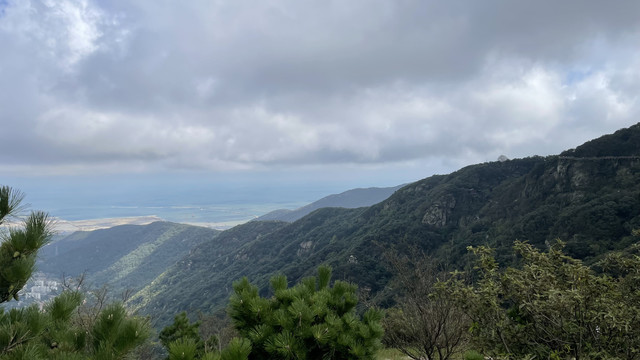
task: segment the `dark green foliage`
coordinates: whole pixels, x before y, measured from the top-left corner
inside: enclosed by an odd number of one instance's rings
[[[638,156],[640,147],[640,126],[637,124],[630,127],[616,131],[612,136],[604,136],[600,138],[592,140],[574,149],[563,152],[560,156],[588,157],[615,156]]]
[[[190,338],[179,338],[165,345],[168,349],[169,356],[168,359],[171,360],[183,360],[200,359],[201,355],[198,356],[198,346],[194,340]]]
[[[249,340],[242,338],[233,338],[228,347],[223,350],[220,357],[223,360],[239,360],[248,359],[250,356],[252,348],[251,343]]]
[[[68,322],[78,306],[80,305],[83,300],[83,296],[79,292],[75,292],[67,291],[55,298],[48,304],[46,309],[48,314],[49,314],[54,322],[60,323],[64,323]]]
[[[0,359],[84,359],[105,360],[122,359],[135,347],[141,344],[149,336],[149,328],[147,323],[141,319],[126,315],[124,307],[120,304],[110,305],[97,314],[97,320],[88,332],[74,321],[77,309],[83,301],[83,296],[77,292],[64,292],[46,305],[44,312],[34,306],[6,311],[0,307]],[[0,302],[4,302],[15,297],[31,275],[38,250],[48,241],[51,235],[49,218],[45,213],[33,212],[25,219],[21,228],[12,228],[4,234],[0,248]],[[20,208],[21,194],[3,186],[0,190],[0,224]]]
[[[563,254],[560,243],[543,253],[526,243],[516,242],[514,249],[522,258],[522,267],[500,271],[490,249],[485,247],[471,248],[478,257],[479,280],[473,285],[466,285],[460,280],[449,281],[448,288],[451,298],[456,299],[473,321],[472,332],[474,346],[493,356],[519,359],[527,357],[564,359],[564,358],[640,359],[640,296],[637,290],[640,283],[640,258],[637,254],[612,253],[597,265],[603,273],[597,274],[582,262]]]
[[[464,360],[483,360],[485,359],[483,355],[474,350],[469,350],[464,353]]]
[[[214,348],[202,353],[203,344],[198,331],[199,323],[190,323],[184,312],[176,316],[173,325],[167,327],[160,333],[160,339],[169,352],[169,360],[218,359],[227,360],[260,359],[372,359],[379,348],[383,331],[380,324],[381,313],[372,309],[366,312],[361,319],[356,315],[357,298],[355,285],[338,280],[331,286],[331,268],[323,266],[318,269],[318,276],[306,278],[289,289],[286,277],[281,275],[272,277],[271,286],[274,295],[270,298],[260,297],[257,287],[244,278],[234,283],[234,291],[229,304],[229,314],[240,338],[234,338],[221,352]]]
[[[377,310],[369,309],[360,320],[354,309],[357,305],[356,286],[342,281],[337,281],[330,287],[331,269],[322,265],[318,270],[318,276],[306,278],[290,289],[284,275],[274,276],[271,280],[271,288],[274,295],[270,298],[263,298],[258,293],[258,289],[245,278],[234,284],[234,293],[230,299],[229,312],[235,326],[241,336],[250,341],[252,346],[249,359],[372,359],[379,348],[383,331],[380,323],[381,315]]]
[[[227,347],[226,347],[220,351],[210,351],[200,356],[197,351],[197,345],[191,338],[182,338],[170,343],[168,349],[169,355],[168,360],[192,360],[196,359],[209,360],[248,360],[252,348],[249,340],[242,338],[235,338],[231,340]]]
[[[169,350],[170,354],[179,352],[179,350],[172,351],[171,349],[183,348],[188,347],[190,350],[193,346],[193,354],[190,358],[199,358],[204,355],[205,349],[205,344],[199,333],[200,322],[190,323],[185,311],[175,316],[173,324],[164,328],[159,334],[159,338],[163,346]],[[190,355],[191,351],[188,352]]]
[[[21,203],[24,198],[24,194],[18,190],[12,188],[4,185],[0,187],[0,224],[4,223],[6,217],[10,217],[18,213],[21,209]]]
[[[7,312],[0,309],[0,359],[65,359],[69,358],[88,359],[121,359],[134,348],[144,342],[150,333],[146,321],[138,318],[127,316],[121,304],[113,304],[108,306],[98,315],[98,319],[92,328],[90,333],[86,333],[84,329],[74,324],[72,320],[76,309],[84,299],[78,292],[64,292],[47,305],[44,312],[33,306],[21,309],[13,309]]]
[[[117,302],[109,305],[101,312],[96,321],[91,332],[93,340],[93,347],[97,357],[104,358],[117,358],[121,356],[120,354],[125,354],[144,342],[149,335],[146,323],[138,319],[128,317],[123,306]]]
[[[22,223],[22,227],[10,227],[8,231],[0,233],[2,243],[0,247],[0,303],[19,298],[18,293],[30,278],[34,269],[37,252],[51,238],[51,223],[47,214],[40,212],[32,212]],[[20,203],[25,195],[7,186],[0,186],[0,226],[4,223],[5,219],[14,215],[21,207]]]

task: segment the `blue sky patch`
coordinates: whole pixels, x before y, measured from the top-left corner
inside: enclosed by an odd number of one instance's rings
[[[8,0],[0,0],[0,17],[4,16],[5,12],[5,10],[9,5]]]
[[[595,72],[591,69],[583,70],[574,69],[567,72],[564,79],[564,84],[569,85],[573,85],[582,81],[594,73]]]

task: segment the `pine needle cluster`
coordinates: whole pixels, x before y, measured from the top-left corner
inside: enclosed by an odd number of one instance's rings
[[[197,333],[198,323],[190,324],[185,313],[175,316],[174,324],[162,330],[160,337],[169,353],[169,360],[192,360],[196,359],[215,360],[278,359],[373,359],[381,344],[383,330],[380,323],[381,314],[378,310],[370,309],[360,318],[356,313],[357,298],[355,285],[338,280],[331,286],[331,269],[325,265],[318,269],[318,276],[305,278],[293,287],[288,287],[287,278],[282,274],[271,278],[272,297],[266,298],[260,295],[257,287],[244,278],[234,283],[234,292],[230,299],[228,311],[234,327],[240,337],[235,338],[221,351],[202,351],[202,341]]]
[[[245,278],[234,284],[234,293],[230,299],[229,312],[236,328],[243,337],[252,343],[251,359],[372,359],[379,348],[383,330],[380,324],[381,312],[371,309],[360,318],[356,313],[357,298],[355,285],[338,280],[330,287],[331,269],[325,265],[318,269],[318,276],[306,278],[289,289],[285,275],[274,276],[271,280],[271,288],[274,295],[270,298],[264,298],[259,296],[257,287],[253,285]]]
[[[44,306],[42,310],[36,305],[20,309],[5,310],[0,307],[0,359],[81,359],[112,360],[124,358],[128,353],[147,339],[149,335],[149,326],[145,320],[127,315],[123,305],[118,303],[108,305],[96,316],[96,320],[89,329],[78,326],[73,319],[85,297],[78,291],[66,291]],[[22,222],[21,226],[4,227],[0,247],[0,304],[18,298],[18,292],[22,289],[33,273],[38,250],[48,242],[52,235],[52,221],[46,213],[36,211],[27,216]],[[8,219],[13,218],[19,219],[18,213],[22,208],[21,203],[24,197],[22,193],[7,186],[0,186],[0,226]]]

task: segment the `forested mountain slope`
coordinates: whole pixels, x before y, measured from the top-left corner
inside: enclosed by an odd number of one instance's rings
[[[173,318],[175,309],[168,309],[163,304],[167,302],[178,303],[186,310],[195,311],[201,309],[213,307],[219,304],[220,299],[226,299],[232,290],[231,285],[232,279],[225,277],[226,270],[230,265],[242,263],[246,265],[248,258],[237,251],[244,246],[261,242],[263,237],[287,225],[287,222],[251,222],[237,226],[221,233],[213,239],[205,242],[194,248],[187,255],[132,297],[128,304],[135,310],[142,308],[155,319],[165,322]],[[189,297],[194,294],[198,296]]]
[[[349,190],[341,193],[327,196],[312,203],[294,210],[287,210],[283,209],[273,211],[257,218],[255,221],[268,221],[273,220],[291,222],[295,221],[318,209],[329,207],[356,208],[370,206],[378,203],[386,199],[404,185],[384,188],[361,188]]]
[[[201,243],[214,239],[221,231],[195,226],[166,222],[157,222],[147,225],[126,225],[86,232],[76,232],[44,247],[41,251],[38,263],[38,269],[54,277],[66,276],[77,277],[84,272],[89,283],[95,286],[106,284],[115,291],[127,289],[139,290],[177,261],[189,253],[192,248]]]
[[[391,277],[384,265],[383,253],[391,248],[403,252],[415,245],[453,266],[462,266],[467,256],[465,248],[470,245],[486,244],[497,248],[498,259],[503,262],[512,261],[511,246],[516,239],[525,240],[539,247],[558,238],[566,241],[568,254],[588,261],[611,249],[623,249],[632,243],[631,230],[640,227],[640,124],[587,143],[560,156],[534,157],[472,165],[448,175],[433,176],[403,187],[386,200],[369,208],[347,209],[327,208],[318,210],[291,224],[253,222],[224,232],[215,241],[235,239],[239,248],[223,254],[218,252],[214,243],[203,243],[149,286],[134,302],[142,312],[160,314],[158,320],[164,323],[181,310],[210,310],[225,306],[232,282],[246,275],[265,290],[270,275],[279,272],[286,274],[292,282],[313,272],[319,263],[327,263],[333,266],[335,278],[351,280],[374,295],[381,293]]]

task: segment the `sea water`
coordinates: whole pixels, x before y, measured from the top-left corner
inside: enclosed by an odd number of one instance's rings
[[[168,221],[187,223],[236,223],[250,220],[277,209],[294,209],[308,204],[330,194],[339,193],[349,189],[349,185],[323,181],[288,181],[284,179],[262,178],[239,178],[229,179],[152,177],[147,175],[135,177],[59,177],[48,179],[21,178],[4,180],[3,183],[21,190],[30,209],[47,211],[52,217],[69,221],[146,216],[155,216]]]

